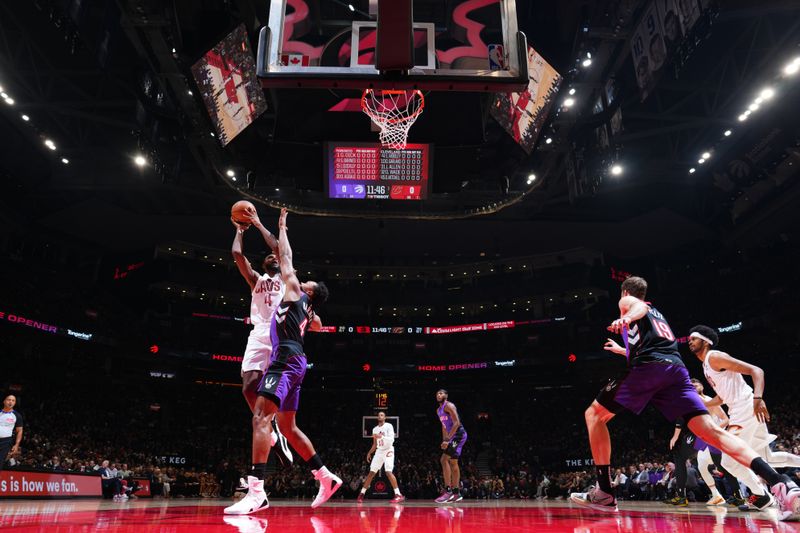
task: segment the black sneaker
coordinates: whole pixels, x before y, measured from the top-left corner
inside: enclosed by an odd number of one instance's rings
[[[681,506],[688,506],[688,502],[686,497],[676,496],[672,498],[664,501],[664,503],[668,505]]]
[[[293,465],[293,455],[285,437],[280,431],[275,418],[272,418],[272,427],[276,440],[273,444],[273,450],[276,454],[282,466],[287,469]]]
[[[749,511],[760,511],[774,504],[775,500],[769,492],[766,492],[763,496],[751,495],[748,499],[746,503],[738,506],[739,510],[744,512]]]
[[[734,507],[738,507],[747,503],[746,500],[745,500],[741,498],[731,497],[726,500],[726,505]]]

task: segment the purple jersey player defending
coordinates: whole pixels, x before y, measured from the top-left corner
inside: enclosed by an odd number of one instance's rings
[[[458,462],[464,445],[467,439],[467,433],[460,421],[455,405],[447,400],[448,394],[446,390],[440,389],[436,394],[436,398],[439,405],[437,409],[437,416],[441,423],[443,440],[440,447],[443,451],[440,459],[443,471],[443,481],[446,489],[435,501],[439,503],[445,503],[461,501],[463,497],[460,493],[460,470]]]
[[[309,281],[302,283],[298,280],[292,261],[292,251],[288,240],[286,223],[287,211],[282,208],[279,223],[278,253],[282,280],[286,287],[283,300],[274,312],[271,335],[274,348],[270,363],[258,387],[258,395],[253,412],[253,427],[259,427],[272,416],[277,416],[278,425],[290,444],[311,467],[314,477],[319,483],[319,492],[310,507],[315,508],[324,503],[341,487],[342,480],[327,469],[308,438],[296,425],[295,417],[299,404],[300,391],[306,369],[306,358],[303,347],[303,340],[306,329],[319,324],[313,309],[323,304],[329,295],[325,283]],[[248,476],[248,493],[243,499],[225,509],[224,513],[237,515],[254,513],[269,506],[263,483],[271,444],[267,434],[253,432],[253,458],[252,475]]]
[[[599,482],[587,493],[572,493],[571,498],[573,502],[601,511],[617,511],[617,503],[611,486],[610,471],[611,444],[607,424],[618,413],[625,408],[639,415],[650,402],[671,421],[683,417],[690,431],[705,442],[749,468],[766,480],[779,506],[780,520],[798,519],[800,507],[800,488],[786,476],[779,474],[760,457],[743,440],[715,424],[690,381],[688,373],[680,357],[674,335],[663,315],[645,301],[648,283],[641,277],[630,277],[622,283],[619,305],[620,317],[608,327],[609,331],[623,334],[626,349],[609,339],[605,349],[628,357],[628,370],[622,378],[610,381],[585,412],[590,444]]]

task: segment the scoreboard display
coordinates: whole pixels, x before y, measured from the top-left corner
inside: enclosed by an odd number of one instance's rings
[[[327,144],[327,169],[329,198],[341,199],[394,200],[425,200],[428,194],[428,181],[431,161],[429,144],[408,144],[405,149],[398,150],[385,148],[377,143],[338,143],[332,142]]]

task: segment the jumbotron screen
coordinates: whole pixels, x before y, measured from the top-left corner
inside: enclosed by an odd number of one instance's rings
[[[327,166],[329,198],[338,199],[397,200],[425,200],[428,195],[428,181],[430,169],[430,144],[409,144],[402,150],[387,149],[376,143],[342,143],[332,142],[327,144]]]

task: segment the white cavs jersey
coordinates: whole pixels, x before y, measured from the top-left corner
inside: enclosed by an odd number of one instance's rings
[[[285,286],[279,273],[274,276],[265,273],[259,277],[254,286],[251,297],[250,320],[254,327],[254,330],[264,331],[264,334],[269,335],[269,329],[273,315],[275,310],[282,300],[285,292]]]
[[[377,450],[383,452],[387,451],[393,448],[393,444],[395,436],[393,427],[390,423],[386,422],[382,426],[378,425],[373,428],[373,435],[378,435],[376,446]]]
[[[250,318],[253,328],[249,336],[242,363],[241,372],[256,371],[264,372],[269,365],[272,348],[270,333],[270,328],[273,316],[285,293],[285,286],[279,273],[273,276],[266,274],[259,277],[253,288],[251,299],[251,311]]]
[[[732,424],[736,423],[753,416],[753,389],[746,383],[741,374],[728,370],[716,371],[709,365],[710,355],[714,352],[709,352],[703,362],[703,371],[706,378],[717,394],[728,407],[730,420]]]

